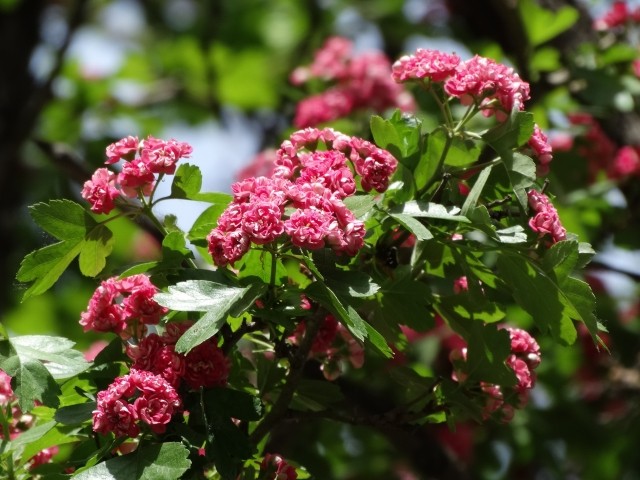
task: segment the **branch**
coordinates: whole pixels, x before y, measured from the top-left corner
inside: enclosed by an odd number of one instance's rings
[[[311,348],[322,321],[326,313],[320,309],[305,320],[306,328],[305,334],[296,352],[290,362],[290,369],[284,385],[280,394],[277,400],[269,412],[255,429],[250,436],[250,441],[255,444],[259,443],[266,434],[287,414],[288,408],[300,380]]]

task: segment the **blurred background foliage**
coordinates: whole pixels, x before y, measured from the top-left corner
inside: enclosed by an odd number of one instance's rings
[[[261,149],[277,146],[289,130],[297,102],[310,93],[289,83],[289,75],[297,66],[309,64],[316,49],[332,34],[352,39],[358,50],[381,49],[393,60],[420,47],[454,51],[465,58],[477,53],[513,66],[532,86],[532,98],[527,107],[550,138],[555,151],[549,186],[565,226],[599,251],[586,274],[599,299],[598,316],[610,332],[606,335],[611,354],[597,350],[587,341],[566,349],[539,337],[544,355],[531,404],[509,424],[431,426],[411,432],[383,432],[311,419],[273,435],[280,452],[304,464],[317,479],[416,478],[402,469],[421,472],[419,478],[529,478],[640,479],[640,415],[640,328],[638,290],[640,275],[640,161],[636,152],[636,167],[620,171],[620,150],[640,148],[640,81],[633,65],[639,55],[637,20],[631,16],[615,27],[596,30],[593,24],[614,6],[606,1],[548,0],[193,0],[0,0],[0,235],[6,251],[0,260],[0,321],[14,334],[42,333],[68,336],[83,350],[100,337],[82,333],[77,321],[97,283],[73,269],[48,293],[20,303],[23,286],[14,281],[21,259],[29,252],[52,241],[29,219],[28,205],[53,198],[78,198],[82,183],[104,162],[104,146],[127,135],[170,137],[193,144],[193,160],[203,170],[205,191],[228,191],[235,176]],[[158,239],[151,230],[124,220],[112,226],[118,240],[108,264],[120,266],[159,256]],[[377,398],[359,398],[364,405],[392,396],[382,363],[366,369],[381,376],[367,379]],[[415,343],[413,363],[436,357],[439,344],[429,337]],[[198,213],[175,202],[164,212],[176,214],[179,226],[187,230]],[[344,119],[331,124],[348,132],[360,129],[363,118]]]

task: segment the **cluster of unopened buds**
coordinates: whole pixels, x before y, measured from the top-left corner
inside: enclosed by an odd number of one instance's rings
[[[365,232],[364,223],[356,218],[342,200],[356,193],[357,185],[354,172],[360,177],[360,185],[364,191],[385,192],[398,161],[388,152],[363,139],[348,136],[329,128],[322,129],[309,128],[292,133],[276,153],[275,169],[271,177],[248,178],[232,185],[233,201],[218,219],[218,224],[207,237],[209,251],[218,266],[232,265],[246,254],[252,244],[265,245],[277,241],[289,241],[293,246],[314,250],[327,246],[339,253],[354,255],[362,248]],[[319,142],[325,143],[326,151],[318,148]]]
[[[0,426],[0,440],[15,440],[24,432],[30,429],[34,425],[34,416],[23,413],[18,404],[18,400],[11,386],[11,377],[4,371],[0,369],[0,415],[3,419],[2,426]],[[42,450],[29,459],[27,463],[27,469],[31,470],[45,463],[49,463],[59,450],[58,446],[52,446]]]
[[[511,345],[511,352],[504,363],[513,371],[516,377],[516,385],[507,389],[499,385],[479,381],[479,387],[484,400],[482,414],[485,419],[497,413],[503,422],[509,422],[513,417],[515,408],[524,408],[527,404],[530,390],[534,387],[536,378],[535,370],[541,361],[539,345],[529,333],[522,329],[510,327],[504,327],[509,333]],[[468,380],[467,347],[451,350],[449,357],[453,365],[452,379],[462,383]]]

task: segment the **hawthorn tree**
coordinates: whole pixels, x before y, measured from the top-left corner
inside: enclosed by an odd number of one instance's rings
[[[495,2],[481,13],[458,1],[431,5],[328,5],[278,2],[278,9],[232,2],[145,6],[144,18],[156,23],[152,50],[129,50],[115,76],[94,77],[64,57],[74,33],[100,7],[82,2],[71,8],[53,66],[38,87],[21,86],[31,98],[10,151],[18,158],[36,151],[62,174],[63,190],[49,191],[29,207],[29,221],[48,236],[44,243],[35,239],[14,273],[23,290],[5,322],[0,347],[0,471],[8,478],[210,478],[233,479],[356,478],[528,478],[547,475],[611,478],[636,474],[632,436],[620,437],[637,392],[634,340],[636,266],[615,261],[623,254],[610,245],[635,250],[639,142],[634,135],[637,70],[636,24],[640,14],[621,1],[591,17],[583,5],[524,1],[515,6]],[[243,109],[261,126],[260,149],[224,191],[210,191],[202,168],[189,160],[199,152],[187,139],[165,137],[163,121],[190,121],[193,128],[213,114],[223,118],[230,104]],[[354,14],[360,27],[376,27],[385,48],[359,47],[340,30]],[[22,19],[31,1],[4,4],[6,22]],[[457,41],[458,51],[432,47],[428,38],[446,34]],[[147,89],[129,101],[118,89],[126,79]],[[494,14],[503,29],[482,30],[486,14]],[[110,120],[126,117],[136,126],[125,132]],[[179,218],[193,208],[202,208],[186,228]],[[63,11],[38,4],[50,20]],[[410,33],[421,34],[421,46],[409,48]],[[184,206],[169,214],[160,208],[170,201]],[[59,321],[38,322],[51,307]],[[630,297],[615,294],[623,285]]]

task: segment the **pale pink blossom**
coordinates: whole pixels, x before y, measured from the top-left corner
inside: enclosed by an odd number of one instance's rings
[[[392,78],[397,82],[404,82],[412,80],[426,79],[436,82],[442,82],[454,73],[457,67],[460,62],[460,58],[455,54],[449,54],[435,50],[418,48],[413,55],[407,55],[402,57],[393,64],[392,69]]]
[[[130,161],[139,148],[139,142],[137,137],[133,136],[128,136],[106,147],[106,153],[107,159],[104,163],[109,164],[116,163],[123,158]]]
[[[445,90],[448,95],[459,98],[463,104],[468,105],[475,101],[486,117],[495,114],[499,121],[505,120],[513,109],[522,110],[525,102],[530,98],[529,84],[523,81],[513,69],[498,63],[491,59],[476,55],[470,59],[459,64],[454,74],[447,79],[444,85]]]
[[[115,208],[114,200],[120,196],[120,191],[115,187],[116,178],[116,174],[105,168],[99,168],[94,173],[91,179],[86,181],[81,192],[82,197],[91,204],[91,211],[95,213],[108,214]]]

